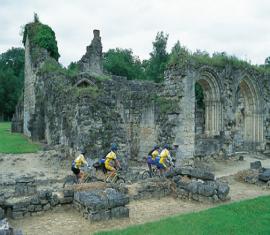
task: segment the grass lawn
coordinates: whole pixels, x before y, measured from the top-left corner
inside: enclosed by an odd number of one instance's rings
[[[7,122],[0,122],[0,153],[25,153],[36,152],[39,150],[40,146],[37,144],[33,143],[27,138],[21,134],[19,133],[11,133],[11,123]]]
[[[136,235],[140,234],[147,235],[176,235],[180,234],[191,235],[270,235],[270,195],[249,200],[234,203],[227,205],[223,205],[218,207],[195,213],[192,213],[168,218],[155,222],[148,223],[141,225],[133,226],[123,230],[114,230],[110,232],[101,232],[96,234],[103,235],[107,234]]]

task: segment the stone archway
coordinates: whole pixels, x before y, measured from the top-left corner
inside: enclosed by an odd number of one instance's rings
[[[235,144],[236,150],[255,150],[258,146],[262,145],[264,141],[263,128],[263,114],[262,103],[260,97],[259,90],[255,82],[248,76],[244,76],[238,84],[235,95]]]
[[[195,115],[195,120],[204,119],[196,122],[195,127],[196,130],[200,129],[201,135],[205,137],[212,137],[220,135],[220,131],[222,130],[222,109],[221,100],[220,87],[217,81],[216,76],[209,72],[203,71],[195,82],[195,88],[199,86],[203,94],[203,100],[200,101],[202,107],[198,107],[198,102],[196,102]],[[196,127],[196,124],[200,124],[199,123],[203,126],[200,128]],[[198,118],[198,115],[202,116]]]

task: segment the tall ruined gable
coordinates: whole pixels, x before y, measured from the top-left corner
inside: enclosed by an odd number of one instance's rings
[[[81,59],[79,62],[79,66],[81,71],[95,75],[99,75],[103,74],[102,57],[102,45],[101,41],[100,32],[99,30],[95,30],[93,31],[94,37],[91,43],[86,49],[86,53]]]

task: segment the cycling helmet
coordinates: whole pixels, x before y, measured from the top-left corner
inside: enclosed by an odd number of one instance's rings
[[[80,151],[81,154],[85,154],[86,152],[84,148],[81,148]]]
[[[113,151],[117,151],[118,149],[116,144],[114,142],[111,146],[111,150]]]
[[[167,144],[165,144],[164,147],[164,149],[169,149],[169,145]]]
[[[156,143],[153,148],[155,150],[159,149],[159,147]]]

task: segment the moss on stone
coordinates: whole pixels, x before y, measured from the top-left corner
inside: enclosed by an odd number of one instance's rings
[[[41,75],[53,73],[54,74],[64,74],[64,75],[66,74],[66,70],[63,68],[61,66],[55,59],[51,58],[47,58],[40,68],[39,69],[38,73]]]
[[[38,22],[33,22],[26,25],[24,29],[23,38],[23,43],[25,46],[27,36],[28,36],[30,43],[31,47],[37,47],[46,49],[49,53],[51,57],[52,57],[58,61],[60,55],[58,51],[57,43],[54,31],[47,25],[41,23],[37,21]]]
[[[87,86],[89,87],[78,88],[80,87],[73,88],[75,89],[74,93],[76,96],[77,97],[83,97],[88,96],[86,97],[96,98],[98,97],[100,93],[98,88],[95,86]]]
[[[179,112],[179,108],[177,100],[169,98],[163,97],[156,97],[155,100],[155,102],[157,106],[158,107],[160,112],[166,114],[168,113]]]

